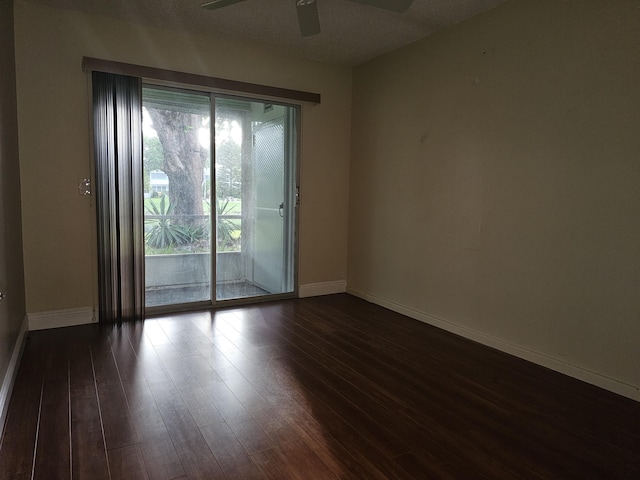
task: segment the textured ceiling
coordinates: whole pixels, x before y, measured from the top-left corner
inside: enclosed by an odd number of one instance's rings
[[[295,0],[249,0],[217,10],[205,10],[199,6],[205,0],[25,0],[50,6],[117,18],[147,25],[171,28],[242,42],[256,42],[289,54],[314,60],[340,65],[353,66],[400,47],[503,3],[506,0],[414,0],[413,4],[406,13],[399,14],[343,0],[317,0],[322,32],[318,35],[304,38],[300,36],[296,13]]]

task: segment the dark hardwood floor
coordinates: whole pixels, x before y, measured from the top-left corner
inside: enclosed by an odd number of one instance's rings
[[[640,404],[463,339],[347,295],[336,295],[215,311],[158,317],[141,323],[110,327],[86,326],[29,333],[10,406],[0,452],[0,476],[9,479],[387,479],[512,479],[516,478],[601,479],[640,479]]]

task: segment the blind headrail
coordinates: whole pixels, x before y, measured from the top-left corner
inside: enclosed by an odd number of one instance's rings
[[[226,79],[170,70],[119,62],[88,57],[83,57],[82,68],[84,72],[95,71],[132,76],[144,79],[151,79],[190,85],[207,87],[216,90],[222,90],[232,92],[258,95],[302,102],[321,104],[321,94],[257,84]]]

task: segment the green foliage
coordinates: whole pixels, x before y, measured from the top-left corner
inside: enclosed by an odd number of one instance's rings
[[[167,195],[163,195],[159,198],[146,199],[145,204],[145,240],[146,254],[168,254],[190,252],[207,252],[211,250],[210,239],[210,220],[192,224],[178,224]],[[238,201],[216,200],[217,222],[217,251],[239,251],[241,234],[241,219],[228,217],[239,217],[240,209]],[[206,201],[204,207],[205,211],[210,211],[212,206]]]
[[[143,139],[143,165],[145,169],[149,171],[161,169],[163,168],[164,160],[164,152],[162,144],[157,136],[145,136]]]
[[[187,250],[194,252],[203,251],[210,252],[210,221],[208,220],[203,223],[192,225],[187,228],[189,236],[189,243],[185,246]]]
[[[145,136],[143,139],[143,172],[144,188],[146,192],[150,191],[150,172],[156,170],[162,170],[164,167],[164,153],[162,145],[158,137]]]
[[[231,215],[236,206],[235,202],[231,202],[228,200],[224,200],[216,199],[217,221],[217,238],[219,250],[224,251],[231,251],[236,250],[239,245],[240,239],[238,224],[232,219],[226,218],[227,215]]]
[[[215,154],[216,162],[216,188],[217,196],[221,198],[231,197],[238,198],[241,196],[241,146],[229,139],[225,139],[217,145]]]
[[[167,197],[163,195],[158,203],[151,201],[145,202],[145,208],[147,215],[145,222],[146,226],[150,227],[145,234],[145,242],[146,246],[156,249],[166,249],[170,247],[183,245],[189,243],[191,236],[189,229],[184,226],[174,223],[172,216],[172,205],[166,201]]]

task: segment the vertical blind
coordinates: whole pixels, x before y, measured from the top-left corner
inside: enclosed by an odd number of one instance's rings
[[[93,71],[92,74],[96,192],[98,235],[99,311],[101,324],[142,319],[144,314],[144,254],[142,198],[142,128],[141,83],[140,78]]]

